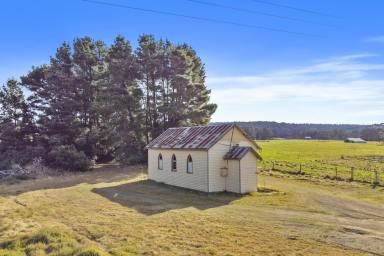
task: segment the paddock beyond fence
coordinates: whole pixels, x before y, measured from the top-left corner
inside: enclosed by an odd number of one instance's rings
[[[305,163],[294,163],[286,161],[263,161],[259,163],[258,170],[263,171],[275,171],[288,174],[299,175],[308,175],[313,177],[344,181],[353,181],[357,182],[370,183],[373,185],[384,185],[384,165],[377,163],[369,163],[365,166],[355,166],[351,165],[347,166],[343,165],[327,164],[323,163],[320,161],[315,161],[311,164]]]

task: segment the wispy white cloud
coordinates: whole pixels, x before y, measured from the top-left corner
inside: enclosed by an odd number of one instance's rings
[[[370,81],[360,80],[362,81],[352,82],[345,84],[317,84],[313,83],[309,84],[279,84],[259,86],[252,88],[237,88],[215,89],[212,94],[212,100],[224,104],[237,104],[241,105],[261,102],[284,101],[307,102],[329,102],[338,101],[338,103],[348,103],[357,101],[361,104],[363,102],[382,101],[384,94],[384,80],[375,81],[376,85],[372,87],[367,84],[374,84]]]
[[[265,83],[269,85],[281,82],[286,83],[291,82],[296,83],[312,81],[318,82],[327,81],[335,82],[349,80],[353,80],[365,77],[368,71],[384,70],[384,63],[377,64],[359,61],[362,59],[380,56],[376,54],[357,54],[353,55],[349,55],[330,58],[308,66],[291,69],[281,70],[275,71],[264,75],[246,76],[222,77],[208,77],[207,83],[218,84],[236,83],[241,85],[254,84],[260,85]]]
[[[384,43],[384,35],[380,36],[370,37],[363,39],[364,42],[375,43]]]
[[[286,111],[293,106],[300,105],[304,108],[300,110],[303,120],[306,116],[311,117],[313,108],[317,107],[321,115],[321,109],[328,109],[333,106],[341,111],[348,111],[349,118],[359,118],[365,110],[368,116],[384,117],[384,112],[379,111],[377,106],[383,107],[384,91],[384,77],[374,79],[370,76],[371,72],[384,70],[384,63],[373,63],[368,59],[379,55],[365,53],[329,58],[308,66],[283,70],[279,70],[262,75],[221,77],[209,77],[206,82],[212,90],[212,101],[218,103],[219,108],[216,120],[225,118],[232,119],[226,114],[220,112],[220,105],[222,110],[235,109],[246,113],[250,109],[259,109],[265,106],[266,111],[277,112],[277,110]],[[337,115],[343,115],[343,113],[333,113],[327,113],[330,119],[337,119]],[[256,119],[249,116],[248,120]],[[307,107],[308,112],[304,111]],[[297,117],[291,118],[297,120]]]
[[[360,53],[358,54],[351,54],[342,56],[338,56],[325,59],[321,59],[320,62],[326,62],[330,60],[334,60],[338,61],[343,60],[355,60],[367,58],[372,57],[377,57],[381,55],[374,53]]]

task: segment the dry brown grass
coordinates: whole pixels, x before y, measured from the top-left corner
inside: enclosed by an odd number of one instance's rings
[[[242,197],[231,194],[217,194],[209,195],[159,184],[145,180],[142,170],[112,168],[107,171],[103,169],[90,173],[65,176],[60,180],[48,178],[30,181],[23,181],[17,184],[0,184],[0,241],[15,239],[23,235],[29,235],[42,229],[54,227],[66,231],[92,243],[103,250],[115,255],[128,255],[132,254],[147,255],[359,255],[366,251],[377,252],[381,247],[374,248],[374,240],[365,240],[370,246],[353,246],[341,239],[336,239],[338,234],[355,233],[363,227],[352,227],[347,220],[340,221],[340,213],[329,210],[329,200],[317,202],[315,198],[336,197],[343,202],[359,203],[354,198],[358,194],[360,199],[367,201],[363,205],[372,207],[370,213],[376,212],[380,200],[375,199],[378,192],[367,192],[363,197],[361,192],[370,191],[368,187],[358,187],[359,193],[349,193],[342,187],[335,187],[341,194],[337,196],[330,186],[314,184],[302,181],[264,176],[262,182],[277,191],[265,191]],[[375,238],[383,240],[383,235],[378,232]],[[365,226],[371,236],[374,229]],[[345,236],[345,240],[357,239],[357,237]],[[361,218],[369,213],[363,212]]]

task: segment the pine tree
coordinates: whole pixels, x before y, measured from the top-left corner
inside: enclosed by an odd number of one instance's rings
[[[73,58],[70,46],[65,42],[57,51],[54,57],[51,57],[50,64],[35,68],[26,76],[22,77],[22,84],[32,92],[30,99],[33,107],[38,114],[38,120],[40,135],[40,142],[45,150],[44,156],[48,164],[56,165],[61,157],[60,155],[65,151],[68,155],[83,154],[84,152],[83,148],[85,143],[82,143],[82,136],[84,133],[84,126],[80,117],[83,109],[81,98],[83,91],[78,85]],[[86,159],[79,160],[84,163],[83,169],[88,168],[89,164]],[[60,161],[64,164],[66,160],[73,163],[73,159],[66,158]],[[65,165],[65,168],[69,167]]]
[[[204,67],[200,59],[192,48],[184,44],[174,48],[171,53],[171,72],[170,95],[169,120],[168,126],[178,126],[183,125],[185,126],[207,124],[210,120],[211,115],[214,113],[217,107],[216,104],[210,104],[209,101],[210,90],[207,89],[205,85],[205,72]]]
[[[17,84],[16,80],[11,79],[7,81],[6,86],[1,87],[0,96],[0,102],[1,106],[0,111],[0,119],[1,123],[11,123],[14,127],[18,127],[20,123],[21,118],[23,114],[22,108],[25,103],[24,101],[24,97],[23,93],[21,89]]]
[[[55,57],[51,57],[50,64],[35,68],[26,76],[22,77],[22,84],[29,89],[32,93],[30,100],[34,109],[39,113],[39,126],[41,130],[42,138],[42,142],[48,151],[53,147],[57,145],[70,145],[75,143],[75,139],[80,135],[80,124],[77,115],[79,106],[76,98],[77,92],[75,85],[75,80],[73,72],[73,65],[70,46],[65,43],[57,50]]]
[[[144,35],[139,38],[139,46],[136,52],[137,57],[140,68],[140,83],[144,93],[144,98],[146,137],[147,142],[152,139],[158,136],[161,132],[170,127],[184,125],[192,125],[207,124],[217,107],[215,104],[209,104],[209,98],[210,92],[205,85],[205,71],[201,60],[193,49],[187,45],[181,45],[175,46],[169,41],[156,41],[153,36],[148,35]]]
[[[140,76],[141,88],[143,89],[144,95],[145,121],[145,126],[146,142],[148,143],[154,136],[155,138],[160,126],[158,118],[159,110],[159,90],[160,88],[158,84],[159,74],[159,49],[158,44],[155,40],[153,36],[149,35],[144,35],[139,38],[139,46],[137,50],[136,49],[136,54],[140,69],[139,68]]]
[[[0,168],[9,168],[14,163],[25,163],[29,161],[37,155],[37,148],[32,149],[35,145],[36,137],[35,139],[36,129],[33,121],[33,117],[28,104],[24,97],[24,95],[16,80],[11,79],[7,81],[6,85],[0,89]]]
[[[144,112],[142,106],[143,93],[138,84],[139,72],[136,58],[132,53],[130,44],[123,37],[119,36],[115,40],[114,44],[110,48],[109,53],[107,58],[108,76],[99,97],[99,110],[102,115],[104,123],[104,130],[108,130],[109,137],[113,143],[114,155],[122,164],[127,164],[143,160],[143,148],[145,144],[144,137]]]
[[[73,59],[75,78],[75,82],[78,93],[78,102],[80,105],[78,115],[81,121],[82,133],[77,142],[77,147],[86,153],[85,154],[91,158],[94,158],[95,156],[104,157],[98,153],[102,153],[105,145],[100,144],[102,134],[101,134],[99,129],[100,123],[100,117],[96,110],[97,108],[96,104],[101,82],[106,75],[106,68],[105,59],[107,55],[107,50],[104,43],[101,41],[94,41],[89,37],[74,39]]]
[[[144,161],[144,145],[170,127],[184,125],[196,125],[208,123],[217,105],[209,103],[210,91],[206,88],[204,66],[194,50],[186,45],[173,45],[170,41],[156,40],[152,35],[144,35],[139,38],[139,47],[133,52],[130,43],[119,35],[109,48],[101,41],[95,41],[89,37],[75,39],[72,48],[67,42],[57,49],[49,64],[33,68],[29,74],[21,78],[23,84],[32,94],[27,100],[37,123],[39,144],[44,148],[44,156],[46,163],[67,169],[88,169],[91,160],[104,161],[115,158],[124,164]]]

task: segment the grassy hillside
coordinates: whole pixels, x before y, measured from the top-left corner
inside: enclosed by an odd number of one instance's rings
[[[359,144],[345,143],[342,141],[324,141],[302,140],[271,140],[257,142],[263,147],[262,155],[265,162],[261,166],[267,169],[271,168],[274,162],[275,169],[283,171],[300,171],[300,163],[302,166],[302,172],[315,176],[328,177],[334,177],[336,174],[336,167],[338,177],[344,179],[349,179],[351,176],[351,167],[355,167],[355,180],[368,182],[372,182],[374,178],[374,170],[377,169],[382,182],[384,182],[384,145],[377,142],[371,142],[364,144]]]
[[[211,194],[199,193],[147,181],[141,170],[112,168],[76,175],[25,181],[13,184],[0,184],[0,255],[126,255],[361,255],[367,252],[379,252],[384,250],[384,245],[380,242],[384,237],[383,208],[384,200],[383,191],[356,184],[334,182],[318,184],[286,178],[259,175],[259,184],[265,184],[269,188],[243,197],[231,194]]]

